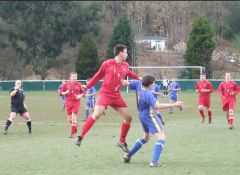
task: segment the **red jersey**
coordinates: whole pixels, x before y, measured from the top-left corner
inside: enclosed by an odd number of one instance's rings
[[[236,96],[239,92],[239,87],[237,83],[233,81],[228,82],[224,81],[225,82],[221,82],[217,90],[218,93],[222,101],[222,106],[224,107],[226,104],[231,103],[235,104],[236,98]],[[232,104],[231,106],[233,106]]]
[[[195,89],[198,90],[199,90],[199,97],[197,98],[202,99],[210,99],[210,95],[214,90],[214,89],[211,83],[207,80],[201,81],[199,80],[196,84]],[[208,92],[201,92],[202,89],[211,90]]]
[[[129,66],[127,62],[125,61],[119,64],[116,62],[114,58],[112,59],[111,59],[104,61],[102,65],[98,71],[91,79],[87,84],[87,89],[88,89],[95,85],[99,80],[103,78],[103,82],[102,86],[100,90],[100,93],[108,93],[110,96],[110,94],[113,96],[120,95],[120,89],[122,85],[122,82],[126,76],[128,76],[134,79],[139,79],[138,75],[133,72],[130,69],[129,71]]]
[[[63,91],[64,92],[68,90],[69,90],[69,93],[65,95],[66,97],[66,101],[79,101],[79,99],[76,99],[76,95],[83,94],[85,92],[82,87],[82,84],[78,82],[73,82],[75,83],[69,82],[65,83],[61,88],[59,93],[61,96]]]

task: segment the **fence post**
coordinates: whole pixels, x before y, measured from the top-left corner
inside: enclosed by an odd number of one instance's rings
[[[45,80],[43,80],[43,89],[45,92]]]

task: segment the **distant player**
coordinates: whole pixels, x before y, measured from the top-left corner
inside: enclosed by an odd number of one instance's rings
[[[204,107],[207,108],[208,114],[208,121],[210,125],[212,121],[212,111],[210,107],[210,96],[214,91],[214,89],[211,83],[207,80],[206,81],[206,76],[203,74],[200,75],[200,80],[198,80],[195,86],[196,92],[199,93],[198,100],[198,109],[200,114],[202,118],[202,123],[204,123],[205,119],[205,117],[203,109]]]
[[[70,81],[64,84],[61,88],[59,92],[59,95],[65,95],[66,97],[65,106],[66,104],[66,112],[68,120],[71,124],[71,132],[69,138],[74,138],[74,134],[76,133],[77,129],[77,118],[79,110],[80,104],[80,99],[84,94],[85,92],[83,88],[81,83],[77,82],[77,74],[76,72],[72,72],[71,74],[70,72]]]
[[[233,81],[232,81],[230,73],[226,73],[225,76],[225,81],[221,82],[217,90],[218,93],[222,101],[222,108],[225,113],[226,111],[226,115],[229,126],[229,129],[233,129],[234,116],[234,112],[236,100],[236,96],[239,92],[239,87],[237,83]]]
[[[87,90],[85,97],[86,97],[86,102],[85,106],[86,104],[85,115],[85,120],[88,118],[89,114],[89,110],[93,110],[94,108],[95,103],[95,99],[96,91],[94,86],[92,87],[91,88]],[[88,83],[90,79],[86,79],[88,80],[86,82]]]
[[[176,103],[174,102],[178,101],[178,92],[181,90],[180,87],[179,83],[176,82],[175,78],[172,78],[172,81],[169,86],[169,97],[170,103]],[[173,108],[170,108],[169,110],[169,114],[173,114]],[[181,108],[180,110],[182,110]]]
[[[21,82],[20,80],[16,80],[15,85],[15,87],[10,90],[11,104],[11,109],[10,116],[6,123],[5,130],[4,128],[3,134],[6,135],[8,134],[8,129],[9,127],[12,123],[15,117],[19,114],[24,118],[28,127],[28,132],[31,133],[32,133],[31,120],[29,114],[29,113],[27,110],[27,108],[24,102],[25,98],[25,95],[23,90],[21,87]]]
[[[161,96],[160,90],[160,86],[158,85],[154,82],[153,86],[152,87],[152,92],[155,98],[158,99],[159,99],[160,94]]]
[[[144,133],[143,137],[138,139],[134,146],[131,149],[123,158],[125,163],[129,163],[132,156],[141,148],[143,144],[147,143],[150,139],[150,134],[154,134],[157,138],[157,142],[155,144],[152,159],[150,163],[150,167],[161,167],[162,165],[159,161],[165,142],[165,135],[164,131],[163,126],[160,119],[156,116],[156,109],[162,109],[172,107],[182,107],[183,103],[179,101],[175,103],[169,104],[159,103],[155,97],[153,95],[151,91],[151,86],[152,86],[155,79],[153,76],[148,75],[143,77],[142,82],[142,87],[139,93],[139,98],[137,99],[137,103],[139,115],[140,122],[141,122]],[[153,112],[149,111],[151,107]],[[137,89],[134,90],[138,91]],[[132,88],[134,87],[133,85]]]
[[[64,112],[65,110],[65,99],[66,99],[65,95],[63,95],[61,96],[62,102],[62,106],[63,104],[62,109]],[[62,85],[61,83],[58,87],[58,94],[60,91],[61,87],[65,84],[65,80],[62,80]]]
[[[164,96],[168,95],[169,85],[169,80],[165,77],[167,76],[164,76],[162,82],[163,87],[164,89],[163,96]]]
[[[103,78],[103,83],[98,96],[96,102],[95,108],[93,114],[89,116],[85,122],[81,132],[80,133],[75,142],[76,145],[80,146],[81,142],[85,135],[92,127],[97,119],[104,113],[105,107],[110,106],[116,110],[121,116],[123,120],[121,126],[120,137],[116,145],[121,148],[124,152],[128,152],[127,144],[126,141],[126,137],[128,133],[132,119],[131,115],[128,109],[126,104],[121,95],[120,91],[124,77],[128,76],[134,79],[142,79],[138,75],[131,71],[127,62],[125,61],[127,57],[127,47],[123,45],[116,45],[114,48],[114,58],[104,61],[102,65],[96,74],[90,80],[87,85],[87,89],[88,89],[95,85],[99,80]]]

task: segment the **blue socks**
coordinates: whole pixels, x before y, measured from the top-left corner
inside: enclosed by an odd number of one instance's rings
[[[89,115],[89,110],[85,110],[85,118],[87,119]]]
[[[158,161],[161,155],[163,148],[163,147],[165,143],[165,141],[161,139],[159,140],[155,143],[155,145],[154,150],[152,158],[152,161],[150,161],[154,164],[158,163]]]
[[[173,113],[173,107],[171,107],[169,111],[169,113]]]
[[[130,157],[138,151],[142,146],[144,144],[147,142],[144,138],[140,138],[142,139],[138,139],[134,146],[133,146],[128,154],[129,158]]]

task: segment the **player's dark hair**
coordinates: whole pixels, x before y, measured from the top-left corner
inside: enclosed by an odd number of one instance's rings
[[[123,52],[125,48],[126,49],[128,48],[124,45],[118,44],[114,47],[114,52],[113,50],[114,56],[116,56],[120,53],[118,52]]]
[[[151,85],[151,83],[152,85],[155,80],[155,77],[151,75],[147,75],[143,77],[142,80],[142,85],[145,87],[147,87]]]

